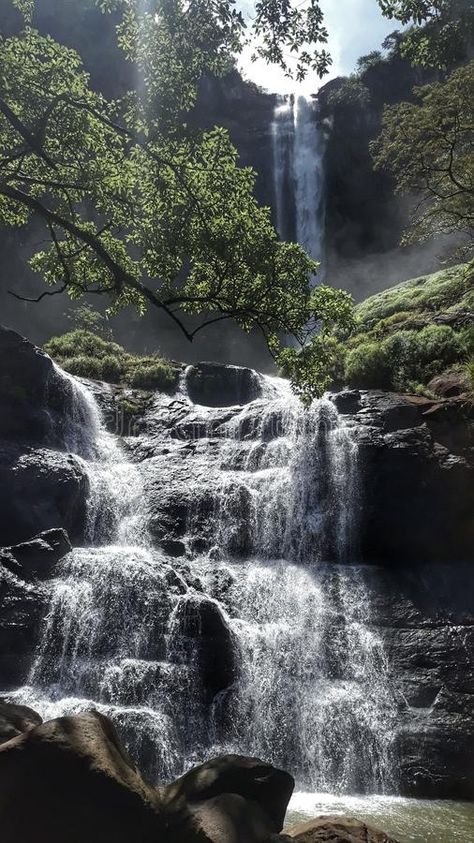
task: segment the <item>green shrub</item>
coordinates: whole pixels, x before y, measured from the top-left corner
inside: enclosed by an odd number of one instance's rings
[[[107,357],[115,357],[124,359],[128,356],[126,351],[119,344],[104,339],[87,330],[77,329],[63,335],[53,338],[46,343],[44,347],[45,351],[54,358],[66,359],[71,357],[88,356],[100,359]]]
[[[100,360],[101,365],[102,379],[111,383],[120,383],[121,380],[124,373],[124,365],[118,358],[111,355],[108,355]]]
[[[61,362],[62,367],[71,374],[80,377],[102,380],[102,370],[100,361],[92,357],[88,357],[84,355],[79,355],[77,356],[71,357]]]
[[[177,378],[177,370],[168,364],[163,362],[148,362],[134,367],[127,375],[126,379],[128,384],[132,387],[150,390],[155,389],[167,390],[175,386]]]
[[[465,369],[464,369],[466,377],[470,391],[474,393],[474,357],[465,364]]]
[[[392,371],[388,355],[382,344],[375,342],[367,342],[362,344],[350,351],[346,359],[345,378],[351,386],[362,388],[390,388],[392,384]]]
[[[61,336],[52,338],[45,346],[45,351],[53,357],[59,365],[72,374],[82,377],[106,381],[112,383],[120,383],[147,390],[159,389],[168,390],[176,384],[178,369],[158,356],[137,356],[131,354],[118,344],[98,336],[89,331],[77,329]]]

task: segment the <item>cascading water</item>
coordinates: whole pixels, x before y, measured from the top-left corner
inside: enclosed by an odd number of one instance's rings
[[[293,239],[300,243],[313,258],[322,262],[324,255],[324,137],[317,119],[317,104],[301,95],[293,95],[277,100],[272,127],[274,166],[274,183],[276,218],[276,227],[282,239]]]
[[[132,462],[114,436],[104,431],[93,396],[79,383],[76,394],[88,427],[83,436],[96,439],[93,452],[79,444],[92,484],[90,546],[74,550],[64,562],[52,586],[50,607],[28,683],[14,696],[49,717],[95,707],[112,717],[128,747],[151,777],[168,780],[195,763],[225,750],[258,755],[290,770],[302,788],[343,792],[379,791],[390,788],[390,746],[395,712],[381,643],[367,623],[368,602],[360,569],[348,565],[356,527],[357,450],[352,433],[329,400],[316,401],[307,411],[279,379],[261,378],[262,396],[242,407],[213,409],[192,404],[184,388],[176,396],[158,396],[148,413],[146,429],[128,445],[136,455]],[[155,548],[161,531],[179,525],[179,539],[160,541],[164,551]]]

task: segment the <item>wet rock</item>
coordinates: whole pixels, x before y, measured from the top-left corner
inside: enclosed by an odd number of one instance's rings
[[[48,593],[41,585],[24,583],[5,566],[5,561],[9,566],[16,561],[12,555],[5,551],[0,551],[0,686],[4,691],[16,688],[24,683],[33,659],[42,621],[48,605]]]
[[[331,817],[327,816],[314,819],[297,825],[286,832],[290,839],[295,840],[299,843],[398,843],[393,839],[383,832],[371,827],[356,819],[343,817]]]
[[[258,374],[251,369],[234,366],[227,366],[216,363],[200,363],[189,367],[186,371],[186,384],[189,396],[195,404],[213,407],[222,407],[247,404],[261,395],[261,383]]]
[[[471,561],[474,544],[474,465],[470,448],[473,441],[473,421],[458,409],[452,411],[449,436],[434,410],[433,402],[428,399],[401,396],[373,391],[362,393],[362,409],[353,416],[359,442],[360,552],[364,560],[372,563],[397,564],[428,562]]]
[[[194,769],[165,789],[163,796],[165,804],[170,807],[184,800],[199,819],[212,840],[221,843],[237,843],[244,840],[249,843],[266,840],[265,835],[282,830],[287,807],[295,785],[292,776],[257,759],[233,755],[229,755],[214,759]],[[222,831],[227,827],[227,837]],[[230,795],[239,799],[229,799]],[[222,825],[222,814],[225,819]]]
[[[361,409],[361,393],[357,390],[344,390],[331,396],[331,399],[341,414],[353,414],[357,412]]]
[[[58,563],[72,548],[66,531],[62,529],[51,529],[40,534],[29,541],[5,549],[4,558],[0,554],[0,559],[3,565],[22,579],[28,581],[37,579],[44,580],[54,575]]]
[[[219,692],[230,686],[235,679],[237,667],[235,653],[236,643],[219,605],[210,599],[191,593],[182,597],[176,609],[174,625],[174,637],[175,643],[174,660],[199,665],[199,671],[206,694],[212,699]]]
[[[84,533],[89,482],[83,466],[79,459],[72,455],[43,448],[39,449],[23,448],[18,445],[0,443],[0,509],[2,525],[0,540],[7,546],[27,541],[45,530],[60,528],[66,530],[72,541],[81,541]]]
[[[0,699],[0,745],[23,733],[29,731],[42,723],[42,719],[40,715],[28,707],[9,703],[4,700]]]
[[[428,389],[436,395],[445,398],[450,398],[464,394],[468,392],[468,386],[466,378],[462,372],[447,372],[433,378],[428,385]]]

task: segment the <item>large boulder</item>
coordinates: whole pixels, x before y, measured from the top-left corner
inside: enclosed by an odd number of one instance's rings
[[[256,759],[227,756],[204,764],[166,788],[158,790],[145,781],[119,741],[113,726],[107,718],[96,712],[61,718],[33,726],[34,713],[24,709],[13,712],[7,709],[10,722],[15,715],[18,729],[28,729],[0,746],[0,820],[2,843],[115,843],[258,843],[269,843],[281,828],[293,785],[292,777]]]
[[[64,417],[70,410],[70,387],[68,382],[61,374],[47,355],[19,334],[0,325],[0,438],[17,441],[22,440],[33,443],[43,443],[61,447],[64,443],[62,430],[64,426]]]
[[[14,738],[0,747],[0,821],[3,843],[87,843],[131,843],[135,841],[169,841],[167,835],[160,836],[160,823],[158,817],[159,795],[141,776],[120,744],[112,726],[106,718],[95,712],[50,721]]]
[[[65,530],[59,528],[45,531],[30,540],[11,547],[7,547],[4,551],[0,551],[0,561],[9,570],[25,581],[46,580],[54,575],[58,562],[72,550],[68,535]]]
[[[42,723],[42,719],[40,715],[29,707],[10,703],[0,699],[0,745],[23,733],[29,731]]]
[[[89,486],[89,481],[82,461],[74,455],[44,448],[24,448],[17,444],[0,443],[0,509],[2,526],[0,536],[1,544],[10,545],[24,542],[46,530],[61,528],[66,530],[72,541],[82,541],[84,534]]]
[[[397,843],[394,838],[390,837],[385,833],[369,826],[357,819],[344,817],[331,817],[327,816],[304,822],[293,827],[286,832],[289,838],[300,843]]]
[[[259,375],[251,369],[235,366],[227,366],[216,363],[203,362],[186,368],[186,383],[188,394],[193,403],[213,407],[222,407],[247,404],[261,395],[261,381]]]
[[[185,802],[207,836],[214,843],[258,843],[268,841],[270,835],[280,832],[283,826],[286,810],[294,788],[294,780],[288,773],[274,768],[258,759],[232,755],[214,759],[191,771],[164,790],[163,796],[166,807],[171,808],[175,805]]]

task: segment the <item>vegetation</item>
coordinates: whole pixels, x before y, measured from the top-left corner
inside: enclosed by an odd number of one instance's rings
[[[369,298],[356,308],[356,330],[341,348],[344,360],[344,380],[354,386],[362,388],[379,388],[424,392],[431,378],[453,368],[465,369],[474,352],[474,330],[472,312],[474,305],[474,263],[439,271],[435,274],[410,280]]]
[[[178,378],[178,369],[170,363],[157,355],[147,356],[136,356],[131,354],[118,344],[84,329],[78,329],[51,339],[44,347],[46,352],[64,369],[74,375],[147,390],[169,390],[175,386]]]
[[[377,0],[385,16],[405,24],[412,24],[400,40],[401,54],[414,64],[426,67],[444,69],[464,60],[469,54],[474,38],[474,4],[471,0],[421,0]]]
[[[376,167],[387,169],[394,175],[398,193],[415,196],[412,214],[412,226],[406,240],[425,240],[439,234],[462,234],[466,237],[468,249],[472,249],[474,238],[474,106],[472,93],[474,89],[474,60],[453,72],[445,81],[415,89],[416,103],[404,102],[387,108],[384,115],[382,133],[373,146]]]
[[[96,0],[105,13],[114,12],[119,46],[133,67],[136,86],[119,100],[110,101],[91,87],[79,55],[33,29],[35,0],[10,0],[24,17],[24,26],[11,36],[0,36],[0,221],[16,228],[40,220],[48,245],[30,260],[49,286],[40,297],[66,293],[77,299],[88,293],[108,297],[110,313],[131,305],[141,313],[149,306],[165,311],[189,341],[211,322],[232,319],[245,331],[261,330],[272,353],[290,372],[298,390],[305,396],[320,394],[328,379],[324,371],[335,355],[331,329],[340,318],[340,331],[348,327],[350,299],[323,286],[315,297],[309,283],[317,267],[298,244],[280,242],[272,226],[268,209],[258,207],[253,195],[254,173],[238,166],[238,158],[226,132],[218,127],[204,133],[190,130],[186,116],[196,103],[199,80],[206,74],[222,75],[232,67],[237,54],[252,40],[256,56],[276,64],[299,80],[311,69],[323,76],[331,61],[324,46],[328,38],[318,0],[296,3],[259,0],[247,22],[231,0],[149,0],[144,11],[142,0]],[[431,21],[433,4],[378,2],[385,14],[400,20]],[[282,338],[292,335],[300,346],[313,336],[298,362],[294,349],[282,350]],[[107,363],[108,377],[120,377],[112,358]],[[151,363],[144,378],[154,378]]]

